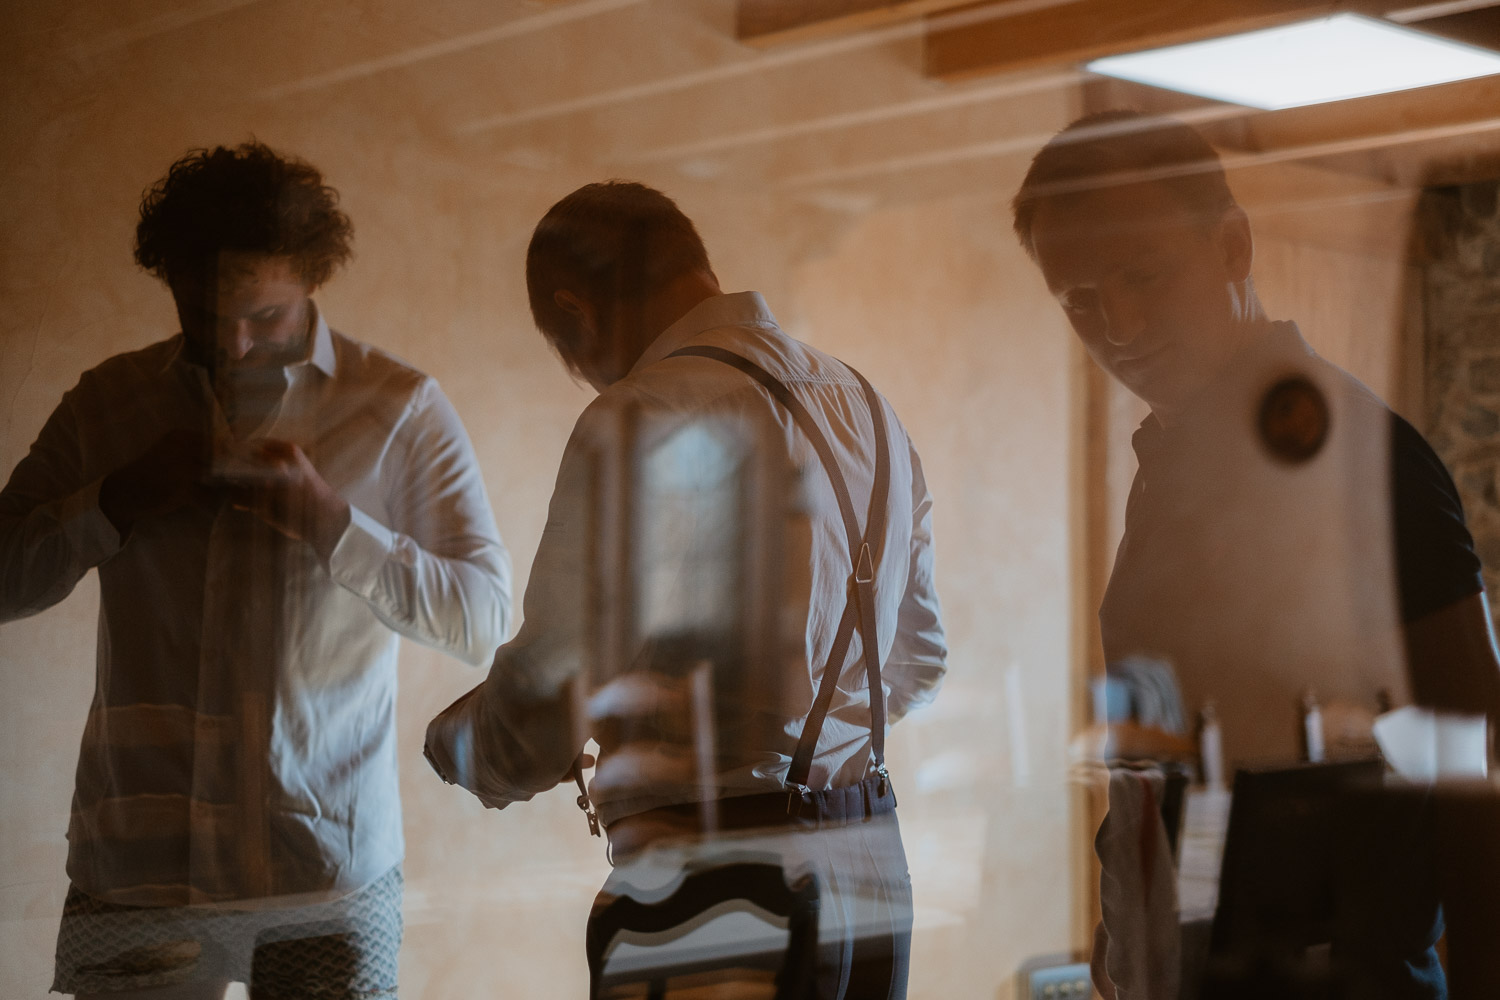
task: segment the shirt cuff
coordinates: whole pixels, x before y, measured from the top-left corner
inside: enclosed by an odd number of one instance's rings
[[[368,600],[373,597],[381,570],[395,548],[395,533],[351,504],[349,522],[329,558],[329,573],[335,581]]]
[[[99,498],[103,480],[99,479],[58,503],[54,509],[54,515],[70,546],[85,566],[96,566],[121,550],[123,540],[114,525],[100,508]]]

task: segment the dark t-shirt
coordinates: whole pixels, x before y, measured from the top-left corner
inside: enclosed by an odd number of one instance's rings
[[[1127,508],[1125,533],[1100,618],[1106,656],[1173,655],[1190,711],[1206,696],[1217,699],[1227,755],[1234,739],[1248,761],[1283,738],[1293,720],[1304,665],[1324,697],[1338,677],[1335,666],[1378,677],[1390,663],[1366,663],[1356,643],[1397,641],[1389,614],[1393,600],[1402,623],[1412,623],[1483,590],[1479,561],[1454,480],[1419,432],[1342,371],[1315,357],[1291,325],[1279,325],[1255,355],[1245,358],[1193,415],[1169,433],[1150,417],[1133,440],[1140,465]],[[1341,945],[1345,971],[1371,987],[1351,996],[1433,1000],[1447,996],[1433,943],[1441,932],[1436,881],[1427,865],[1430,818],[1424,812],[1402,817],[1406,825],[1356,839],[1362,855],[1345,850],[1344,866],[1367,875],[1348,909],[1369,917]],[[1245,414],[1254,413],[1268,379],[1287,369],[1313,375],[1329,394],[1338,431],[1300,480],[1264,460]],[[1408,675],[1414,702],[1442,707],[1442,692],[1464,692],[1476,686],[1444,664],[1423,663],[1420,676]],[[1363,689],[1346,683],[1331,697],[1353,700]],[[1301,649],[1314,651],[1288,670],[1281,661]],[[1380,573],[1384,579],[1363,587],[1367,573]],[[1386,456],[1381,436],[1389,428]]]
[[[1393,412],[1391,426],[1392,509],[1400,612],[1403,623],[1409,623],[1483,590],[1481,566],[1454,481],[1430,445],[1408,421]]]

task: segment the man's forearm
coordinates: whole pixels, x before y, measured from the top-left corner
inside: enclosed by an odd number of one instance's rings
[[[333,545],[326,564],[335,580],[364,599],[381,620],[399,634],[478,666],[487,663],[504,637],[510,620],[509,556],[498,543],[477,540],[463,556],[443,556],[423,549],[413,538],[390,530],[356,508],[350,508],[348,523]]]

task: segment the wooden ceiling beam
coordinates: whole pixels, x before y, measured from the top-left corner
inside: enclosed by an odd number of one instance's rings
[[[922,16],[960,5],[967,0],[738,0],[736,11],[736,36],[740,42],[759,47],[797,42],[880,27],[902,20],[914,20]]]
[[[973,4],[974,0],[738,0],[736,11],[736,37],[743,43],[757,47],[767,47],[880,28],[903,21],[915,22],[922,17]],[[1033,7],[1075,2],[1079,0],[1000,0],[999,7]]]
[[[1139,0],[1082,0],[1018,13],[1005,2],[984,4],[926,16],[923,72],[932,78],[950,81],[1041,66],[1083,62],[1106,55],[1187,42],[1282,24],[1336,12],[1380,14],[1405,5],[1389,0],[1166,0],[1144,3]]]
[[[1319,162],[1343,171],[1403,186],[1424,184],[1420,161],[1430,149],[1433,177],[1481,179],[1500,152],[1500,75],[1326,104],[1272,111],[1240,109],[1204,99],[1120,80],[1096,78],[1085,84],[1085,107],[1096,110],[1119,107],[1188,118],[1220,150],[1228,154],[1274,154],[1306,150],[1305,162]],[[1432,137],[1414,147],[1409,138],[1416,133]]]
[[[1148,4],[1102,4],[1097,0],[857,0],[738,0],[736,8],[736,37],[742,42],[755,47],[768,47],[878,28],[926,17],[929,28],[951,33],[942,44],[957,47],[959,38],[970,25],[984,25],[973,37],[1013,32],[1045,34],[1055,26],[1107,34],[1122,12],[1128,16],[1127,34],[1133,41],[1143,30],[1153,36],[1145,44],[1162,44],[1205,37],[1223,31],[1244,30],[1342,10],[1394,14],[1396,19],[1410,23],[1422,22],[1422,28],[1478,44],[1490,44],[1500,31],[1500,0],[1448,0],[1411,7],[1409,3],[1383,3],[1352,0],[1254,0],[1248,3],[1178,1]],[[1111,45],[1102,52],[1120,51]]]
[[[1481,7],[1427,18],[1406,20],[1407,26],[1464,43],[1492,49],[1500,49],[1500,6]]]
[[[1294,149],[1308,151],[1302,162],[1386,181],[1407,188],[1500,178],[1500,76],[1480,79],[1344,102],[1249,115],[1226,146],[1242,148],[1254,156]]]
[[[1484,122],[1500,116],[1500,75],[1331,103],[1248,114],[1244,120],[1243,142],[1250,150],[1263,151],[1379,136],[1396,138],[1413,131]]]
[[[1426,141],[1418,146],[1406,145],[1388,146],[1362,152],[1307,159],[1309,165],[1347,175],[1382,178],[1401,188],[1415,190],[1426,187],[1462,184],[1500,179],[1500,127],[1495,130]]]

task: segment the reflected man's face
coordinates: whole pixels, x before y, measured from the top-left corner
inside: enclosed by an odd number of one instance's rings
[[[197,357],[216,371],[278,367],[297,361],[305,352],[309,328],[311,287],[296,273],[291,257],[228,251],[220,253],[215,281],[172,281],[172,289],[184,335]]]
[[[1159,412],[1182,406],[1220,371],[1233,353],[1234,285],[1238,262],[1226,237],[1226,223],[1207,223],[1158,183],[1143,184],[1092,191],[1044,201],[1037,206],[1032,225],[1033,244],[1044,278],[1088,352],[1102,368]]]

